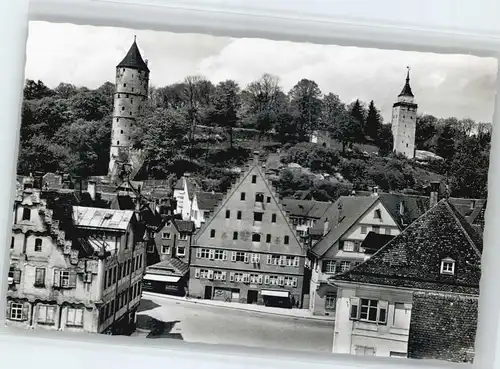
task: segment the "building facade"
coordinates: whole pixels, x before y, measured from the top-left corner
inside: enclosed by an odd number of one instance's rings
[[[329,282],[338,287],[338,292],[333,349],[333,353],[348,353],[356,355],[437,359],[461,362],[471,362],[474,355],[474,344],[477,321],[477,306],[481,273],[482,238],[459,212],[447,199],[443,199],[426,213],[383,247],[367,261],[348,271],[331,277]]]
[[[411,89],[410,85],[409,68],[405,84],[402,91],[398,96],[397,102],[393,104],[392,119],[393,151],[406,157],[412,160],[415,156],[415,135],[416,129],[417,107],[418,107],[414,100],[414,96]]]
[[[120,155],[129,155],[131,147],[131,133],[138,117],[144,113],[144,107],[149,95],[149,69],[146,63],[142,58],[134,37],[134,42],[125,57],[116,67],[116,78],[112,124],[109,170],[109,176],[115,176],[118,169],[115,166],[116,160],[121,161]]]
[[[197,191],[199,192],[195,192],[191,204],[191,219],[194,223],[196,228],[200,228],[210,217],[217,204],[221,201],[223,197],[223,193],[207,192]]]
[[[324,224],[324,233],[321,239],[313,245],[309,253],[311,264],[310,297],[309,308],[314,315],[335,315],[337,292],[336,288],[328,284],[328,278],[338,273],[346,271],[368,259],[370,255],[360,246],[370,232],[388,235],[396,235],[400,233],[400,229],[397,223],[382,202],[376,193],[371,196],[342,196],[333,205],[328,215],[328,224]]]
[[[208,221],[196,235],[192,248],[189,285],[189,296],[198,298],[259,304],[265,304],[271,306],[302,306],[302,301],[305,249],[298,238],[284,210],[278,201],[277,195],[267,181],[260,166],[258,153],[254,153],[254,161],[246,169],[225,196]]]
[[[174,184],[173,195],[177,202],[177,207],[175,213],[181,215],[182,219],[186,220],[190,220],[191,216],[191,206],[195,190],[195,185],[191,182],[189,173],[186,173]]]
[[[15,202],[13,231],[10,248],[11,260],[6,316],[8,325],[59,330],[80,331],[94,333],[131,333],[135,324],[135,314],[139,305],[144,267],[145,248],[138,235],[134,233],[134,215],[132,211],[121,211],[73,206],[70,200],[73,194],[41,190],[32,186],[33,181],[27,178],[22,185]]]

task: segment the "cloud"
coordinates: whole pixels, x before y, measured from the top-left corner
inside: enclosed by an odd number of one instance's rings
[[[347,47],[255,39],[235,39],[193,34],[176,34],[152,31],[137,31],[126,29],[31,22],[28,42],[26,74],[27,78],[42,80],[52,88],[63,81],[92,88],[114,79],[116,65],[123,57],[136,34],[142,55],[149,60],[152,84],[160,86],[180,81],[187,75],[201,74],[215,83],[227,79],[235,79],[242,87],[267,72],[279,76],[285,91],[290,90],[301,78],[308,78],[316,81],[324,93],[334,92],[344,101],[349,102],[357,98],[367,102],[373,100],[382,113],[386,121],[390,120],[392,105],[404,83],[407,65],[411,66],[411,85],[421,112],[443,117],[468,117],[480,121],[492,121],[496,83],[497,61],[492,58],[482,58],[466,55],[453,55]]]

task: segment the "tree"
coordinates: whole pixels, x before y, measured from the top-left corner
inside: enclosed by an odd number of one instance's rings
[[[233,128],[236,127],[238,120],[238,111],[241,105],[239,92],[239,88],[236,82],[232,80],[228,80],[221,82],[217,85],[213,102],[213,105],[209,111],[208,115],[210,120],[215,123],[215,125],[225,128],[229,135],[230,147],[232,150],[233,146]]]
[[[386,156],[393,151],[393,139],[392,128],[390,124],[382,124],[378,132],[378,135],[376,139],[376,144],[379,149],[379,155]]]
[[[36,82],[33,80],[28,79],[25,83],[23,94],[25,100],[30,100],[39,99],[51,96],[55,93],[51,89],[46,86],[43,82],[39,80]]]
[[[308,141],[311,134],[317,129],[319,120],[321,115],[321,110],[322,104],[321,97],[322,93],[316,82],[306,79],[302,79],[291,89],[289,93],[291,112],[294,117],[299,140],[304,141]]]
[[[364,109],[361,103],[358,98],[351,106],[350,110],[351,124],[361,127],[357,129],[357,133],[358,137],[355,137],[355,142],[363,142],[365,133],[364,131],[365,123]],[[351,144],[352,147],[352,141]]]
[[[382,119],[379,112],[375,106],[373,99],[369,104],[368,111],[366,121],[365,133],[374,140],[377,140],[382,124]]]
[[[437,134],[437,127],[438,119],[431,115],[419,115],[416,119],[415,143],[415,147],[419,149],[424,150],[434,151],[434,149],[436,142],[434,142]]]
[[[446,124],[441,132],[438,137],[437,142],[436,153],[440,156],[446,160],[448,160],[452,158],[455,152],[455,131],[454,127],[450,124]]]

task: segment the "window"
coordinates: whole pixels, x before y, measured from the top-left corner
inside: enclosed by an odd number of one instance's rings
[[[371,347],[360,346],[356,346],[355,351],[355,355],[360,356],[375,356],[375,349]]]
[[[162,245],[161,248],[161,253],[166,255],[169,254],[170,254],[170,246],[168,245]]]
[[[256,175],[252,175],[252,183],[254,183],[255,184],[257,180],[257,176]]]
[[[30,220],[31,214],[31,210],[28,208],[23,208],[22,220]]]
[[[15,239],[12,235],[11,240],[10,248],[13,249],[14,249]]]
[[[367,232],[367,226],[363,225],[361,227],[361,234],[366,234]]]
[[[204,258],[208,259],[210,255],[210,249],[204,248],[200,249],[199,248],[198,257],[199,258]]]
[[[234,232],[233,233],[233,240],[237,240],[238,238],[238,232],[236,231]]]
[[[72,288],[76,287],[76,272],[72,271],[60,270],[54,270],[54,287],[68,288]],[[113,283],[116,282],[116,266],[113,270]],[[109,281],[109,285],[112,283]],[[111,278],[111,273],[109,275]]]
[[[255,202],[258,203],[263,203],[264,201],[264,194],[262,193],[256,193],[255,196]]]
[[[281,259],[280,255],[268,255],[268,264],[273,265],[279,265],[280,263],[280,259]]]
[[[391,235],[391,229],[389,228],[385,228],[385,234],[387,235]]]
[[[35,241],[35,251],[37,252],[41,252],[42,250],[42,239],[40,238],[36,238]]]
[[[260,242],[261,238],[260,234],[256,233],[255,232],[252,236],[252,242]]]
[[[217,260],[226,260],[226,251],[222,250],[215,250],[214,255],[214,259]]]
[[[121,130],[120,133],[123,134],[123,130]]]
[[[340,271],[343,272],[348,271],[350,268],[350,261],[341,261],[340,266]]]
[[[337,267],[336,269],[337,264],[335,260],[324,260],[323,263],[323,271],[324,273],[335,274],[336,272]]]
[[[328,310],[335,310],[336,306],[336,295],[332,293],[327,293],[325,297],[325,309]]]
[[[271,234],[267,234],[266,237],[266,243],[270,243],[271,241]]]
[[[179,240],[184,241],[185,241],[189,238],[188,237],[187,233],[180,233],[179,238]]]
[[[208,211],[204,211],[203,213],[203,217],[204,219],[208,219],[210,216],[210,212]]]
[[[372,227],[372,231],[375,233],[380,233],[380,226],[375,225],[373,226]]]
[[[183,246],[177,246],[177,255],[180,256],[185,256],[185,247]]]
[[[263,218],[263,213],[261,212],[254,212],[254,222],[262,222]]]
[[[127,84],[125,83],[124,82],[123,87],[126,87]]]
[[[13,301],[10,306],[10,319],[13,320],[23,320],[24,316],[23,311],[23,304],[19,303],[14,303]]]
[[[216,232],[213,228],[210,233],[210,238],[215,238],[215,234]]]
[[[266,200],[267,203],[270,203],[271,202],[271,198],[269,195]]]
[[[381,212],[381,210],[380,209],[376,209],[374,212],[374,219],[382,219]]]
[[[34,286],[39,287],[43,287],[45,284],[45,279],[46,269],[44,268],[36,268],[35,271],[35,281]]]
[[[276,214],[272,214],[271,221],[272,223],[276,223]]]
[[[119,145],[119,141],[117,141],[117,145]]]
[[[455,270],[455,262],[453,259],[449,258],[446,258],[441,261],[441,274],[453,275]]]
[[[125,109],[125,107],[123,105],[121,110],[124,111]]]
[[[246,196],[245,192],[242,192],[240,195],[240,199],[241,201],[245,201],[245,196]]]
[[[244,277],[243,273],[234,273],[234,281],[237,282],[243,282]]]
[[[163,232],[162,235],[162,239],[171,239],[171,233],[169,232]]]
[[[387,312],[388,302],[386,301],[373,300],[369,299],[351,298],[351,313],[350,315],[351,319],[380,324],[386,324],[387,320]]]
[[[355,251],[355,242],[353,241],[344,241],[343,244],[343,248],[341,248],[345,251],[349,251],[350,252]]]
[[[66,327],[67,326],[79,326],[77,327],[83,326],[83,309],[68,308],[67,313]]]
[[[408,328],[410,324],[410,306],[405,305],[404,303],[400,303],[396,302],[394,305],[394,309],[393,326],[397,328]]]
[[[55,306],[41,305],[38,308],[38,315],[37,322],[40,324],[54,324],[55,322],[55,310],[56,310]]]
[[[242,214],[241,210],[240,212],[239,210],[237,213],[237,219],[240,220],[241,220]]]
[[[234,261],[244,262],[247,258],[246,259],[246,254],[243,252],[236,252],[236,256],[235,254],[236,260]]]
[[[289,244],[289,237],[290,236],[286,235],[284,237],[284,243],[285,245]]]
[[[228,219],[230,218],[230,210],[226,210],[225,218]]]

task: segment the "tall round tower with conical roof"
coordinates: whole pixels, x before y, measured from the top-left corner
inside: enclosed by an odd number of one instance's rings
[[[126,158],[130,158],[131,140],[131,133],[138,117],[143,114],[146,101],[148,99],[149,79],[149,69],[147,65],[147,59],[145,62],[141,55],[134,35],[134,41],[128,52],[124,58],[116,67],[116,81],[114,99],[114,104],[111,139],[109,168],[108,175],[115,176],[118,170],[116,163],[122,161]]]
[[[392,117],[393,149],[394,152],[401,154],[411,159],[415,157],[415,138],[416,126],[417,106],[410,85],[409,66],[408,69],[406,82],[396,102],[393,106]]]

